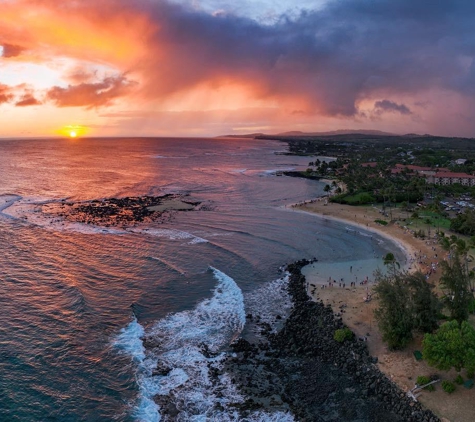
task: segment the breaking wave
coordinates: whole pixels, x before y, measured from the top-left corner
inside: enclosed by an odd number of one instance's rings
[[[217,283],[211,298],[201,301],[193,310],[185,311],[167,316],[146,330],[134,318],[127,327],[123,328],[114,342],[115,346],[130,356],[137,366],[138,397],[133,410],[133,417],[142,422],[176,421],[180,422],[191,421],[201,422],[210,421],[248,421],[289,422],[294,420],[290,414],[281,412],[270,413],[255,411],[245,418],[241,417],[235,405],[244,402],[246,398],[238,391],[229,374],[224,371],[223,364],[227,355],[226,350],[232,341],[238,337],[244,328],[245,320],[244,298],[241,290],[232,278],[215,268],[211,268]]]

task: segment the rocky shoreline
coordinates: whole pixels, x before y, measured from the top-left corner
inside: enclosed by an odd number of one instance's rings
[[[307,174],[303,172],[299,171],[283,171],[283,175],[285,176],[292,177],[303,178],[313,180],[320,180],[324,178],[323,176],[319,176],[311,174]]]
[[[333,339],[335,330],[345,327],[341,319],[333,314],[331,307],[310,300],[305,287],[305,279],[300,270],[311,261],[302,260],[288,266],[287,270],[290,274],[288,287],[293,303],[292,311],[281,330],[274,334],[268,324],[261,324],[262,330],[267,341],[254,345],[241,338],[232,345],[233,353],[226,361],[223,370],[231,374],[234,382],[249,400],[236,406],[244,420],[252,411],[263,409],[269,411],[291,411],[298,421],[411,421],[437,422],[440,418],[411,399],[382,373],[375,364],[378,360],[370,356],[365,343],[355,338],[339,343]],[[214,368],[211,373],[218,377],[221,371]]]

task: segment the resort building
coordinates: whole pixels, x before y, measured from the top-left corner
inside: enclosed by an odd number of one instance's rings
[[[437,172],[436,174],[427,178],[427,183],[432,183],[440,185],[445,185],[460,184],[466,186],[475,186],[475,176],[464,173],[441,172]]]
[[[401,164],[396,164],[394,168],[391,169],[391,174],[397,174],[405,172],[409,175],[418,175],[426,178],[427,183],[441,185],[446,185],[459,184],[470,187],[475,186],[475,175],[471,175],[466,173],[458,173],[452,172],[447,168],[435,168]],[[376,163],[370,162],[372,163],[362,163],[362,167],[375,167]]]
[[[405,171],[413,174],[417,174],[426,178],[427,183],[442,185],[460,184],[464,186],[475,186],[475,176],[469,174],[452,172],[447,168],[434,168],[411,165],[397,164],[391,171],[392,174],[396,174]]]

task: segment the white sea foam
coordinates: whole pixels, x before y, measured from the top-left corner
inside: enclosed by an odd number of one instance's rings
[[[277,328],[275,323],[278,315],[284,317],[288,315],[292,307],[291,298],[287,291],[289,276],[288,274],[284,277],[265,284],[252,292],[245,295],[246,311],[254,316],[259,316],[259,321],[270,324],[275,333]],[[252,330],[257,334],[261,331],[258,326],[251,326]]]
[[[161,258],[153,256],[149,257],[149,258],[157,261],[162,263],[163,264],[167,267],[183,275],[187,274],[186,273],[186,272],[175,265],[167,261],[162,258]]]
[[[22,199],[22,197],[18,195],[12,194],[7,194],[3,195],[0,195],[0,213],[4,214],[3,213],[3,211],[8,208],[14,203]],[[9,217],[8,213],[3,215],[5,215]]]
[[[218,282],[212,297],[203,301],[192,311],[183,312],[172,315],[165,319],[160,321],[151,329],[150,334],[161,341],[164,348],[170,350],[176,350],[189,345],[200,346],[204,341],[211,350],[216,351],[225,346],[240,333],[245,323],[244,299],[241,291],[233,279],[215,268],[212,268],[214,275]],[[178,330],[180,335],[176,336]]]
[[[22,221],[28,224],[38,226],[48,230],[61,231],[72,231],[87,234],[123,234],[128,233],[124,230],[115,228],[107,228],[75,222],[70,222],[60,217],[51,217],[43,213],[39,210],[39,206],[52,201],[52,198],[40,197],[35,197],[23,198],[19,196],[3,203],[0,198],[0,213],[8,217]],[[54,200],[59,202],[59,199]]]
[[[256,174],[261,177],[276,176],[278,172],[279,173],[285,171],[294,171],[295,169],[295,167],[284,167],[286,168],[271,169],[254,171],[253,173]]]
[[[43,224],[36,224],[50,230],[61,231],[75,232],[85,234],[107,234],[122,235],[127,233],[127,231],[122,229],[112,228],[109,227],[107,228],[75,222],[70,222],[63,220],[55,220],[53,219],[49,225]]]
[[[133,415],[139,421],[143,422],[167,420],[166,412],[162,415],[159,407],[152,398],[156,396],[166,397],[166,402],[174,405],[180,414],[172,419],[179,422],[200,421],[233,422],[241,421],[258,422],[289,422],[294,420],[290,414],[279,412],[274,413],[254,412],[245,419],[240,419],[238,412],[227,405],[234,403],[243,403],[245,399],[236,388],[227,373],[223,373],[217,378],[212,376],[210,368],[221,368],[225,353],[220,351],[229,345],[232,340],[241,333],[245,323],[244,299],[241,291],[233,279],[215,268],[211,268],[217,283],[211,298],[203,300],[194,309],[170,315],[159,321],[144,333],[143,329],[135,319],[120,333],[114,343],[122,350],[130,354],[138,368],[137,379],[139,394]],[[142,340],[144,334],[157,346],[144,352]],[[158,364],[162,368],[169,368],[169,372],[163,371],[164,375],[155,375],[154,371]],[[214,352],[214,357],[206,357],[203,351],[203,346]]]
[[[246,168],[242,168],[240,169],[233,169],[229,172],[234,173],[244,174],[249,170]]]
[[[153,401],[153,397],[156,393],[156,389],[153,384],[149,380],[148,374],[150,374],[150,365],[146,360],[145,349],[143,344],[144,328],[140,325],[135,317],[127,327],[121,329],[119,334],[113,342],[114,346],[122,352],[130,356],[137,366],[138,370],[137,381],[139,388],[138,402],[135,411],[135,416],[139,422],[160,422],[161,418],[157,404]]]
[[[162,238],[166,238],[170,240],[190,240],[186,243],[191,244],[207,243],[208,240],[194,235],[188,232],[178,230],[174,229],[143,229],[134,228],[126,230],[129,232],[136,233],[145,234],[156,237]]]
[[[115,340],[113,344],[132,357],[135,362],[142,363],[145,358],[145,349],[143,345],[142,339],[144,335],[144,328],[140,325],[135,317],[134,317],[127,327],[121,329],[119,334]]]

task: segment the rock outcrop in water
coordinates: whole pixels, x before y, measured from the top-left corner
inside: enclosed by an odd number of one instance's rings
[[[310,261],[303,260],[287,266],[290,276],[288,288],[293,300],[293,309],[281,330],[274,335],[265,324],[262,328],[268,342],[255,345],[241,338],[233,344],[234,356],[228,359],[225,370],[232,374],[234,381],[249,399],[244,403],[236,406],[244,418],[253,410],[282,411],[291,410],[298,421],[417,421],[434,422],[440,420],[434,414],[409,398],[376,367],[376,359],[370,356],[365,344],[355,339],[339,343],[333,339],[335,330],[344,327],[342,320],[334,315],[331,308],[310,300],[305,289],[305,278],[299,270]]]
[[[63,219],[70,222],[89,224],[100,227],[124,227],[133,226],[139,223],[159,223],[168,220],[171,212],[182,211],[187,211],[196,209],[202,203],[188,199],[181,195],[168,194],[161,196],[147,196],[116,198],[108,198],[100,200],[96,200],[76,202],[70,201],[53,202],[46,204],[41,207],[41,211],[50,217],[55,217]],[[204,206],[199,209],[206,209]]]

